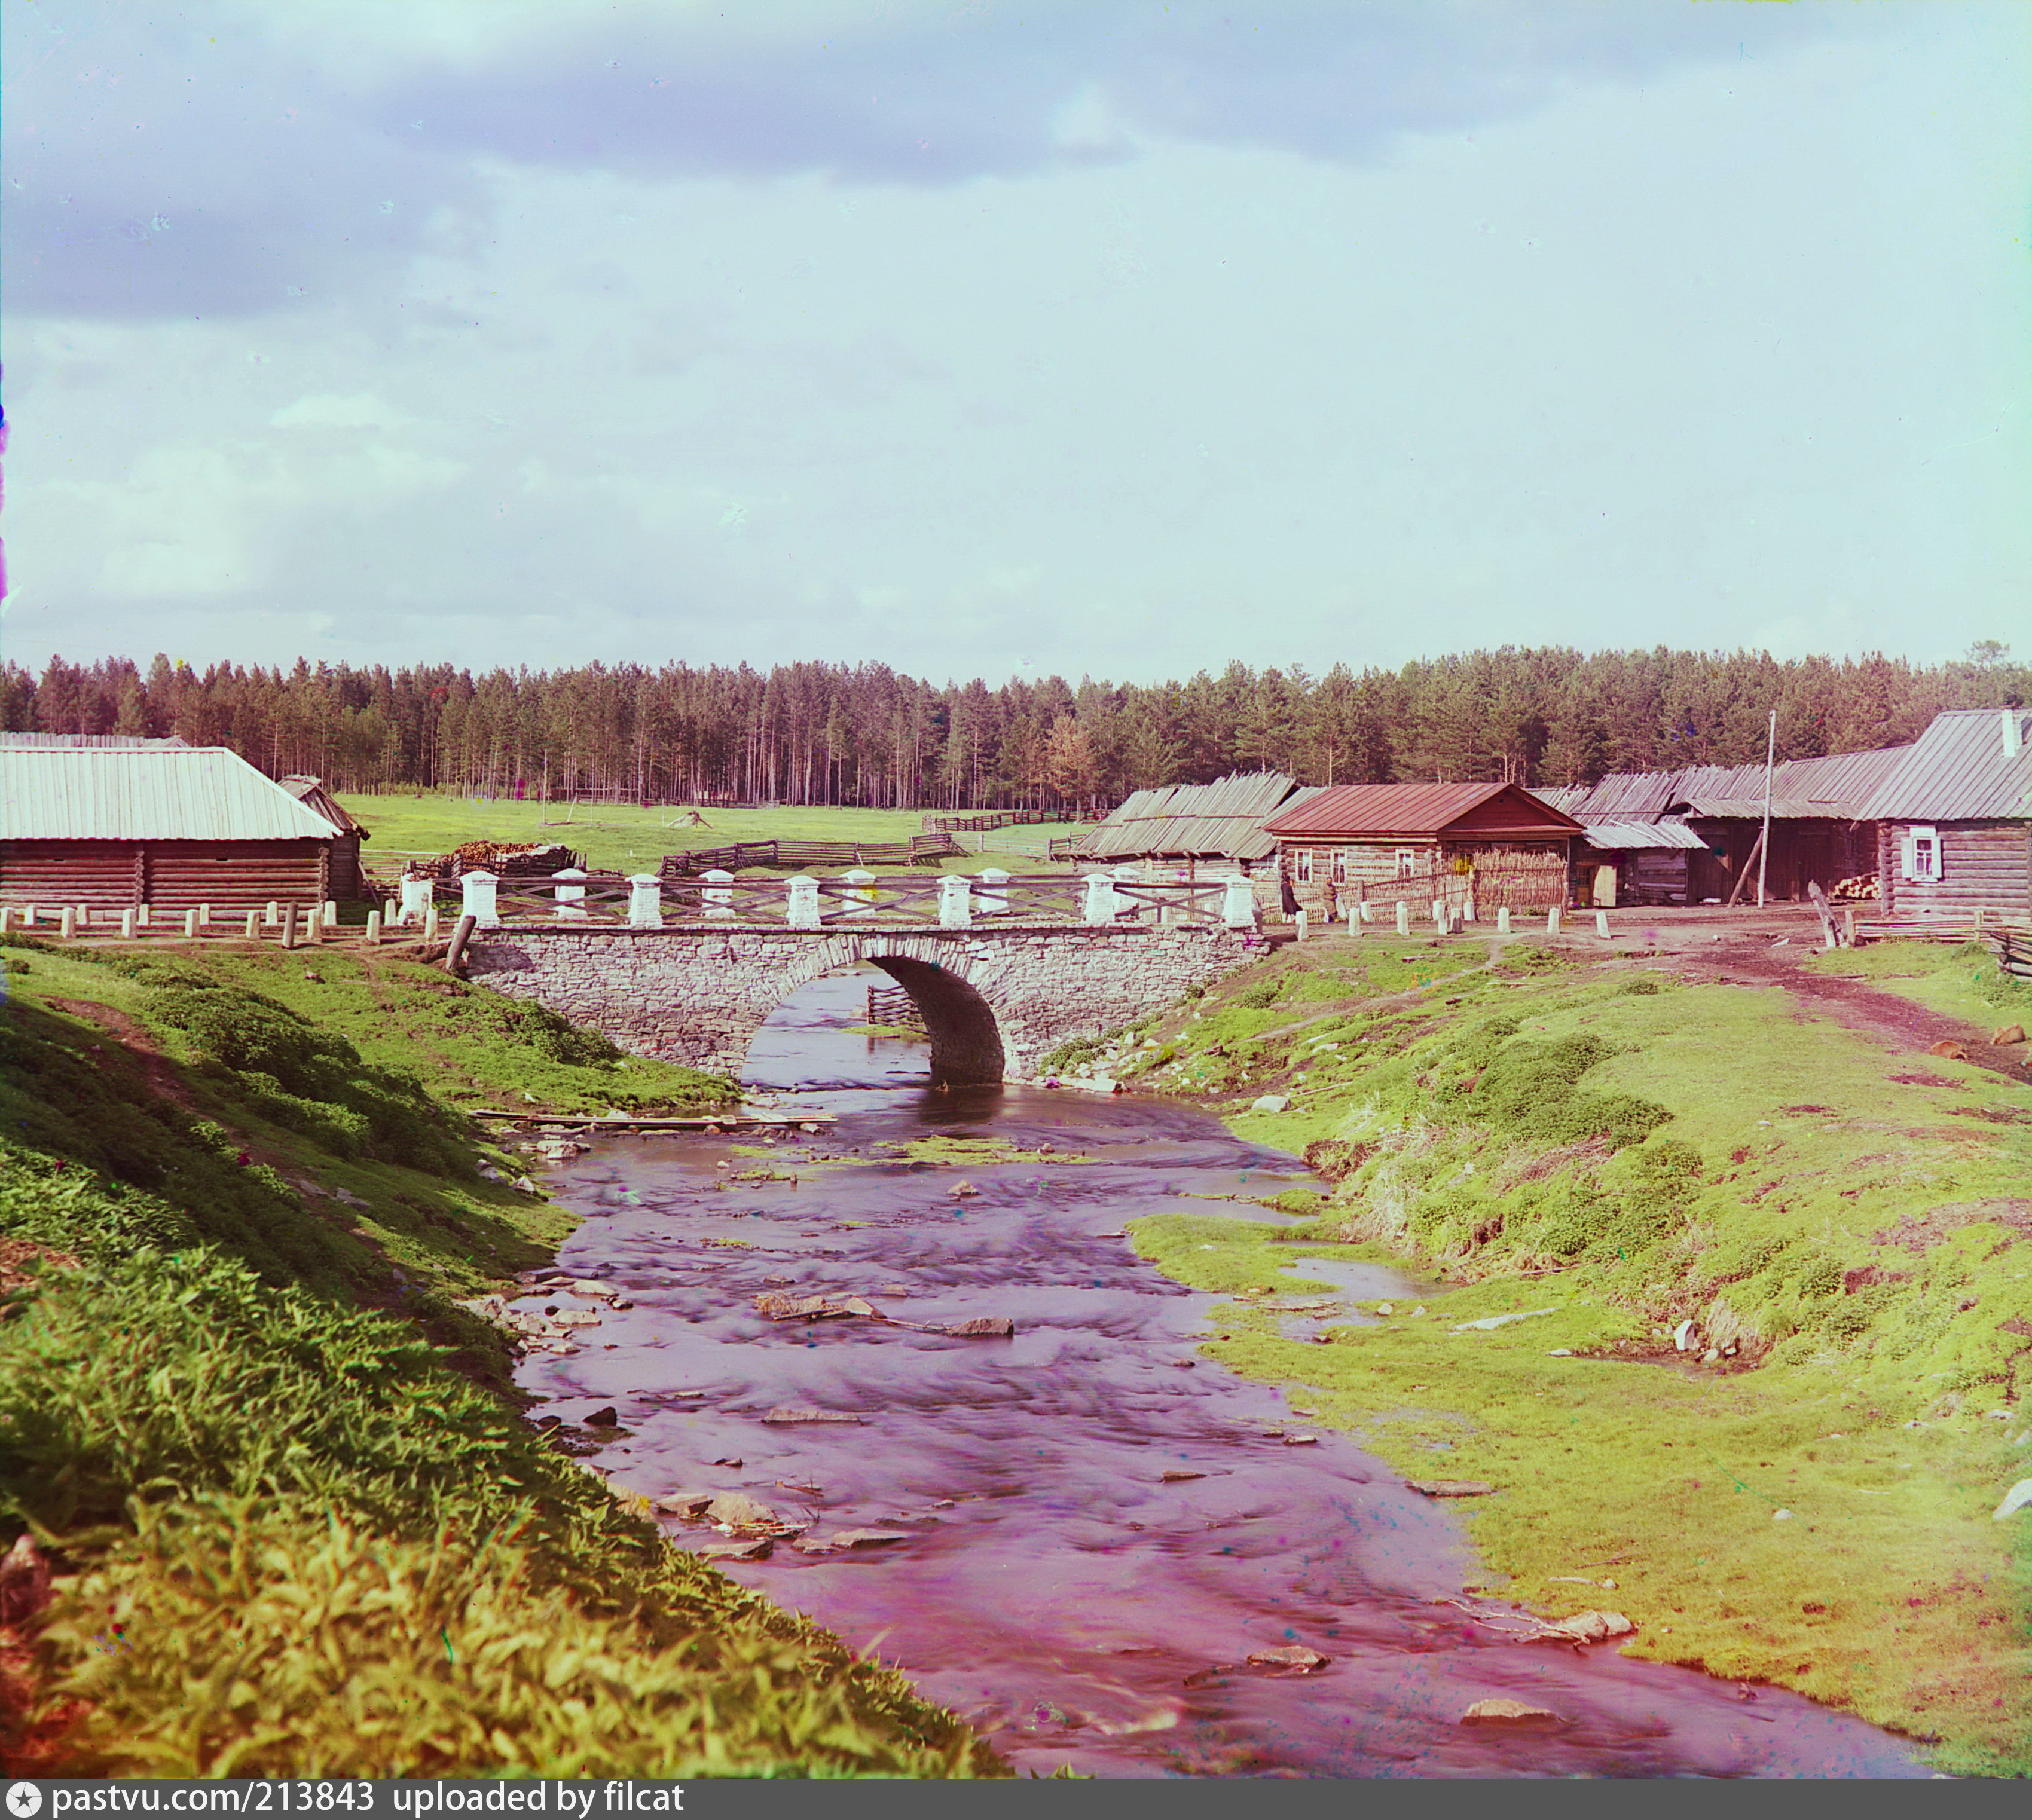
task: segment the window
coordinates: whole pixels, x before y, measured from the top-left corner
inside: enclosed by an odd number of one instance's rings
[[[1336,885],[1346,883],[1347,880],[1347,854],[1344,849],[1335,849],[1332,854],[1331,869],[1331,881]]]
[[[1937,828],[1932,826],[1914,826],[1908,829],[1903,839],[1903,876],[1907,882],[1935,882],[1942,877],[1940,846]]]
[[[1401,878],[1408,878],[1415,875],[1416,866],[1416,851],[1412,848],[1399,848],[1396,852],[1396,876]]]
[[[1293,856],[1295,882],[1301,884],[1311,882],[1313,878],[1313,853],[1310,849],[1294,850]]]

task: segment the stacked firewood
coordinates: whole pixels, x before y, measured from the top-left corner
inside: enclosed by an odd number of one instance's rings
[[[1837,881],[1828,893],[1831,901],[1839,902],[1854,902],[1877,900],[1880,894],[1879,878],[1873,873],[1857,875]]]

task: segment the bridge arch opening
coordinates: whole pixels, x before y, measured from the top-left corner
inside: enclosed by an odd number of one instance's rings
[[[984,1085],[999,1083],[1004,1077],[1006,1057],[999,1027],[988,1001],[968,983],[938,964],[899,956],[869,955],[866,960],[893,979],[915,1003],[930,1039],[930,1080],[934,1087]]]

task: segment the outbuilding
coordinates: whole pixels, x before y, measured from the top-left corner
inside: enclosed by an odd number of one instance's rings
[[[274,901],[309,907],[335,896],[331,849],[341,837],[335,826],[229,749],[158,740],[63,740],[50,736],[0,734],[0,904],[116,911],[145,905],[175,912],[206,904],[218,910],[245,912]]]
[[[1337,916],[1358,899],[1402,899],[1420,915],[1441,901],[1451,909],[1541,911],[1567,900],[1569,845],[1582,833],[1580,823],[1516,785],[1505,783],[1346,785],[1325,789],[1271,818],[1264,830],[1276,841],[1279,865],[1299,904],[1316,915]]]
[[[1145,876],[1190,882],[1201,876],[1245,872],[1273,856],[1277,845],[1264,826],[1271,816],[1306,802],[1320,793],[1317,787],[1302,786],[1282,772],[1235,774],[1206,785],[1179,785],[1137,791],[1078,840],[1069,856],[1075,861],[1143,861]]]
[[[1940,712],[1868,800],[1862,813],[1874,823],[1880,913],[1887,920],[1972,923],[1981,912],[1989,919],[2023,926],[2032,919],[2032,720],[2022,707]]]

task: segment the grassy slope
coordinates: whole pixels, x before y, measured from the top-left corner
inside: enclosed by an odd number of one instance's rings
[[[617,804],[581,805],[567,811],[563,805],[506,801],[482,802],[435,795],[349,796],[344,806],[371,834],[362,855],[369,865],[384,871],[413,856],[435,856],[476,838],[514,842],[553,841],[585,852],[592,869],[651,870],[663,854],[770,839],[878,843],[900,842],[922,831],[922,812],[819,807],[758,810],[708,810],[707,829],[664,824],[684,818],[675,811]],[[1050,837],[1076,832],[1073,826],[1039,826],[1010,830],[1022,846],[1009,852],[972,854],[943,861],[943,870],[974,873],[999,863],[1010,871],[1046,869],[1048,862],[1022,849]]]
[[[298,1027],[238,990],[265,977],[242,956],[150,950],[151,974],[15,941],[0,1019],[0,1537],[33,1524],[58,1553],[61,1596],[42,1627],[32,1669],[0,1646],[0,1759],[47,1773],[992,1773],[967,1730],[885,1672],[665,1543],[652,1521],[525,1426],[502,1396],[507,1359],[491,1332],[450,1303],[549,1257],[570,1221],[544,1201],[477,1178],[465,1123],[399,1076],[323,1039],[333,1099],[308,1114],[252,1072],[200,1054],[173,1013],[196,991],[233,1012],[232,1029]],[[518,1046],[448,1014],[461,1002],[427,994],[403,1009],[411,1035],[436,1007],[446,1052],[514,1075]],[[601,1093],[611,1069],[529,1057],[530,1075],[554,1097]],[[382,1114],[367,1135],[323,1115],[356,1102]],[[335,1023],[347,1016],[299,976],[295,986]],[[383,1013],[349,1001],[363,1037]]]
[[[1373,938],[1291,947],[1180,1013],[1149,1022],[1122,1068],[1178,1091],[1295,1094],[1283,1113],[1232,1113],[1238,1131],[1295,1151],[1328,1139],[1327,1166],[1347,1172],[1328,1203],[1298,1192],[1284,1204],[1319,1216],[1294,1233],[1185,1214],[1137,1223],[1138,1246],[1183,1281],[1239,1295],[1209,1351],[1242,1371],[1288,1385],[1410,1476],[1485,1478],[1500,1495],[1458,1506],[1508,1595],[1548,1613],[1596,1603],[1626,1610],[1642,1627],[1629,1653],[1784,1684],[1922,1736],[1940,1738],[1945,1767],[2032,1768],[2032,1720],[2023,1698],[2032,1598],[2031,1519],[1990,1520],[2001,1491],[2032,1468],[2026,1410],[2032,1244],[1996,1218],[2032,1180],[2032,1129],[2022,1088],[1957,1063],[1895,1057],[1844,1029],[1794,1019],[1777,990],[1693,986],[1616,962],[1574,972],[1522,944],[1496,969],[1484,942],[1418,946]],[[1279,1339],[1261,1291],[1303,1289],[1305,1254],[1409,1260],[1445,1287],[1379,1325],[1338,1328],[1329,1346]],[[1683,1370],[1664,1336],[1689,1315],[1717,1338],[1741,1333],[1741,1360]],[[1492,1332],[1451,1331],[1485,1314],[1552,1309]],[[1562,1583],[1562,1576],[1616,1581],[1613,1593]]]

